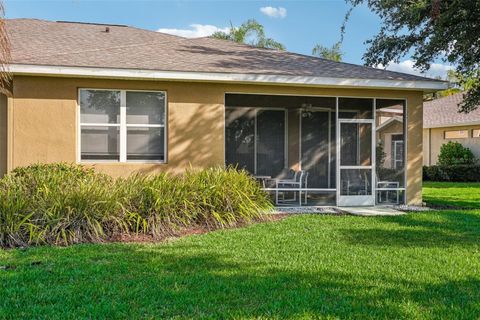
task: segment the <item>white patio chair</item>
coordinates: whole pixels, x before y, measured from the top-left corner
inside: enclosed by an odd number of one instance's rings
[[[283,202],[296,202],[296,192],[299,192],[299,203],[301,206],[301,192],[304,181],[305,171],[299,171],[294,174],[294,179],[290,179],[276,180],[276,185],[275,189],[276,195],[276,202],[277,206],[280,203],[279,198],[279,194],[282,189],[298,189],[298,191],[294,190],[288,190],[293,192],[294,196],[292,199],[285,199],[284,194],[287,190],[282,192]]]

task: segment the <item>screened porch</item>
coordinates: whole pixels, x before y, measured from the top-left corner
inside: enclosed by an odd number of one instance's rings
[[[395,100],[368,98],[302,96],[245,94],[225,94],[225,164],[249,171],[255,177],[265,190],[269,192],[277,205],[293,206],[316,205],[314,206],[347,205],[399,204],[404,202],[405,188],[405,143],[403,143],[405,135],[405,104],[403,100]]]

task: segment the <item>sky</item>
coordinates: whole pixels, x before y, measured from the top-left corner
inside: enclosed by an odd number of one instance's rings
[[[189,37],[207,36],[218,30],[227,31],[231,24],[237,26],[252,17],[265,26],[266,35],[286,45],[288,51],[310,55],[315,44],[331,46],[339,40],[341,24],[349,7],[344,0],[312,0],[308,1],[296,0],[285,1],[229,0],[211,0],[207,1],[195,0],[119,1],[69,0],[46,1],[42,0],[5,0],[5,14],[7,18],[29,18],[114,24],[121,24]],[[365,41],[375,35],[380,27],[381,20],[364,5],[354,9],[347,25],[342,50],[344,52],[343,61],[363,65],[362,56],[366,49]],[[390,64],[387,69],[415,74],[419,74],[418,70],[413,69],[413,62],[408,56],[403,58],[399,64]],[[433,77],[439,76],[444,77],[450,67],[437,62],[425,75]]]

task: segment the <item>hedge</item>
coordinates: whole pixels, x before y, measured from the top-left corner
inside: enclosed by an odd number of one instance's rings
[[[423,166],[423,180],[426,181],[453,182],[480,182],[480,165],[455,165],[445,166],[436,165],[432,166]]]
[[[158,240],[175,234],[183,228],[201,226],[208,229],[228,227],[252,221],[261,218],[263,212],[271,210],[273,206],[268,196],[254,179],[245,171],[238,171],[233,168],[213,168],[202,170],[188,170],[182,175],[159,174],[155,175],[134,175],[128,178],[115,180],[108,176],[78,165],[62,164],[41,164],[17,169],[0,180],[0,247],[15,247],[42,244],[65,245],[76,243],[108,241],[126,235],[146,235]]]

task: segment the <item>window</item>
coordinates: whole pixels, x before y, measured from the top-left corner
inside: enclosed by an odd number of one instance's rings
[[[100,90],[80,89],[80,157],[81,161],[115,161],[119,162],[136,161],[146,161],[165,162],[165,125],[166,103],[165,92],[130,91],[120,90]]]
[[[454,130],[450,131],[445,131],[445,139],[461,139],[468,138],[468,130]]]
[[[475,138],[480,138],[480,129],[473,129],[472,132],[472,137]]]
[[[396,169],[400,169],[403,168],[404,156],[404,145],[403,134],[398,134],[400,135],[393,135],[391,136],[392,144],[391,148],[392,152],[392,168]]]

